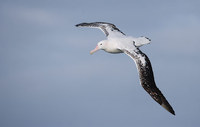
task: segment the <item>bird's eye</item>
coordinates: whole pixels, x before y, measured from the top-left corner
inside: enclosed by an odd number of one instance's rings
[[[102,43],[99,44],[102,45]]]

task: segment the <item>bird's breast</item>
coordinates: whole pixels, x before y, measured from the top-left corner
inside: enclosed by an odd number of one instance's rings
[[[104,49],[106,52],[115,54],[118,53],[123,53],[120,49],[114,48],[110,48],[108,49]]]

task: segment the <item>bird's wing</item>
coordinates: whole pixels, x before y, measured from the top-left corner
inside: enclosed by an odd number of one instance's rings
[[[106,36],[108,38],[117,37],[121,37],[125,36],[125,34],[117,28],[114,24],[103,22],[94,22],[90,23],[81,23],[76,25],[76,27],[87,27],[98,28],[102,30]]]
[[[136,50],[138,51],[134,51],[122,50],[126,54],[132,58],[135,62],[138,70],[140,81],[140,83],[142,86],[151,97],[158,103],[168,111],[174,115],[175,115],[175,113],[173,109],[164,96],[161,92],[157,87],[154,80],[154,77],[151,64],[149,58],[142,52],[138,49]]]

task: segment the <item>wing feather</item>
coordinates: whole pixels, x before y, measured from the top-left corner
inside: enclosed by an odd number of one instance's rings
[[[76,27],[88,27],[97,28],[101,29],[108,38],[115,37],[120,37],[125,36],[125,34],[117,28],[114,24],[103,22],[93,22],[91,23],[81,23],[76,25]]]
[[[155,83],[154,78],[152,67],[149,59],[145,54],[138,49],[137,50],[135,53],[132,53],[126,50],[124,50],[124,53],[131,57],[135,62],[137,66],[138,71],[140,80],[140,82],[142,86],[149,95],[158,103],[164,108],[168,111],[174,115],[175,115],[175,113],[173,109],[167,100],[162,93],[157,87]]]

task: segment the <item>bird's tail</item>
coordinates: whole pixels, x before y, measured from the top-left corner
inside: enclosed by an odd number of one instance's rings
[[[151,41],[149,38],[145,37],[138,37],[140,38],[135,38],[135,45],[138,47],[145,45],[145,44],[149,44]]]

